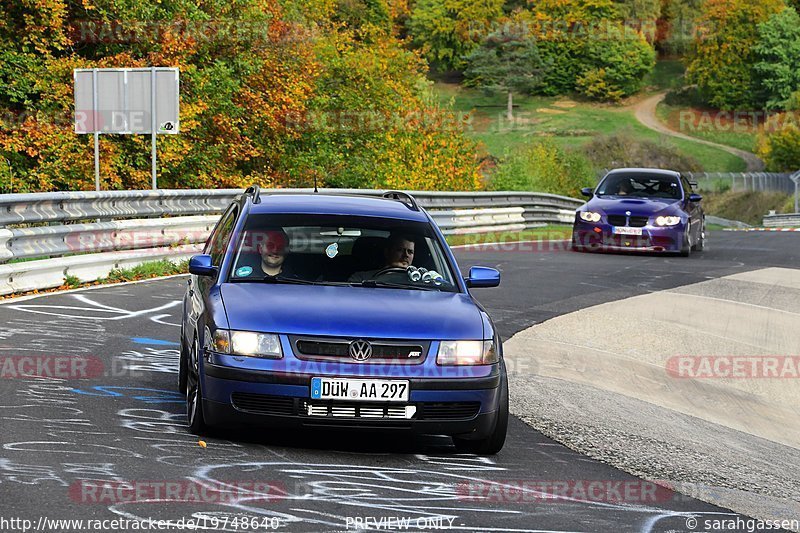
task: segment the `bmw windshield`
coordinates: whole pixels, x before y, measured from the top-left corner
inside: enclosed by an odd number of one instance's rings
[[[602,196],[613,196],[643,198],[654,198],[680,200],[682,196],[679,180],[675,176],[641,173],[619,173],[607,175],[595,191],[595,195]]]
[[[228,282],[256,282],[337,285],[424,290],[457,291],[457,286],[442,246],[428,224],[394,219],[332,215],[294,215],[250,214],[236,246],[233,265],[228,276]]]

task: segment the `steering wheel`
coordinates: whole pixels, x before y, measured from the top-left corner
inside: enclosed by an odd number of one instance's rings
[[[372,275],[371,278],[374,278],[382,276],[386,274],[393,273],[407,273],[407,269],[402,267],[389,266],[391,267],[386,267],[379,270]]]

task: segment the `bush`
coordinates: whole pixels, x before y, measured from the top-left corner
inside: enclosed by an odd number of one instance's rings
[[[591,186],[596,183],[595,175],[588,161],[578,153],[562,150],[547,139],[533,143],[514,153],[506,152],[505,156],[490,179],[489,187],[493,190],[535,191],[570,196],[579,196],[581,188]]]
[[[627,167],[660,168],[681,171],[702,171],[702,165],[692,157],[680,154],[674,146],[665,142],[660,143],[636,138],[632,132],[627,131],[620,133],[598,137],[582,148],[587,158],[596,169],[609,169]]]
[[[652,70],[655,64],[655,53],[651,45],[641,36],[621,35],[621,39],[599,40],[588,40],[584,52],[584,71],[576,80],[576,86],[579,92],[592,99],[604,101],[618,101],[622,98],[635,94],[641,89],[644,77]]]
[[[765,162],[766,170],[774,172],[794,172],[800,169],[800,128],[796,125],[790,123],[775,131],[769,132],[763,132],[759,134],[757,150],[757,155]]]

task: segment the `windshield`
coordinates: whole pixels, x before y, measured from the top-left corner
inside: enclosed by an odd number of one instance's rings
[[[609,174],[600,184],[595,194],[602,195],[628,196],[642,198],[659,198],[680,200],[682,196],[678,178],[671,176],[647,174],[619,173],[621,174]]]
[[[342,285],[423,290],[457,291],[456,284],[442,247],[427,224],[400,220],[363,217],[320,215],[284,215],[260,214],[250,215],[235,247],[234,262],[228,277],[228,282],[265,282],[305,284]]]

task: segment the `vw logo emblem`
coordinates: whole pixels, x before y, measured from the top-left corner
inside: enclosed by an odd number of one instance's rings
[[[372,356],[372,348],[371,344],[367,341],[363,340],[357,340],[350,343],[349,348],[349,354],[351,358],[357,361],[364,361],[368,359]]]
[[[628,216],[630,216],[631,215],[631,211],[627,211],[624,213]]]

